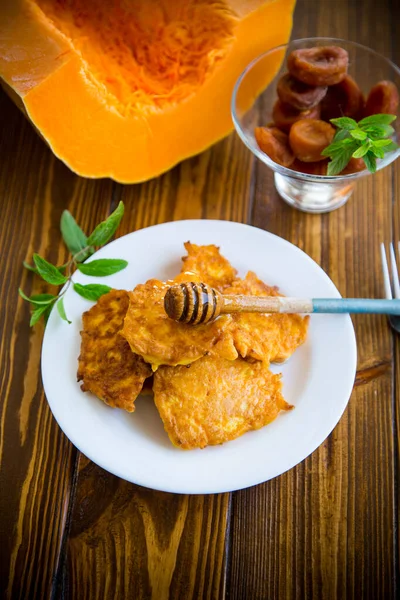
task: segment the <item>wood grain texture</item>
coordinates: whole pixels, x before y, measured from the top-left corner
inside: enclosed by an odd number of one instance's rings
[[[393,536],[397,526],[397,510],[394,499],[397,464],[394,454],[394,433],[392,336],[384,317],[356,316],[354,320],[358,344],[358,371],[356,386],[345,414],[326,442],[300,465],[275,480],[233,495],[231,530],[231,563],[227,589],[229,599],[323,599],[350,598],[388,599],[396,597],[398,576]],[[380,275],[379,242],[391,239],[393,218],[392,172],[400,173],[397,165],[359,183],[353,197],[344,208],[328,215],[300,215],[281,202],[274,190],[271,171],[257,163],[255,174],[255,199],[253,207],[253,224],[278,234],[305,250],[323,267],[343,294],[352,297],[379,297],[383,295],[383,283]],[[299,0],[296,11],[294,37],[321,35],[347,38],[372,46],[387,56],[392,54],[391,36],[394,28],[390,2],[380,2],[379,18],[375,18],[378,6],[373,1],[360,3],[356,1],[318,2],[311,0]]]
[[[0,284],[1,337],[0,348],[0,598],[68,598],[197,599],[391,599],[398,595],[398,486],[400,406],[400,348],[381,316],[354,317],[359,355],[356,385],[349,406],[337,427],[320,448],[296,468],[270,482],[237,493],[212,496],[178,496],[152,491],[122,481],[93,464],[71,446],[51,416],[40,382],[40,353],[42,329],[30,331],[28,309],[15,292],[20,285],[26,292],[44,290],[20,265],[36,251],[59,263],[66,257],[57,226],[63,209],[68,207],[87,232],[123,199],[127,211],[118,235],[161,222],[190,218],[225,219],[250,223],[279,235],[301,247],[325,269],[344,295],[378,297],[383,293],[377,244],[400,236],[399,204],[400,171],[397,165],[359,183],[353,198],[340,211],[322,216],[305,215],[289,208],[275,194],[271,172],[255,160],[235,135],[157,179],[141,185],[125,187],[107,180],[94,181],[78,178],[58,161],[4,94],[0,96],[0,196],[2,200]],[[400,63],[399,6],[396,0],[335,0],[298,0],[293,36],[334,35],[368,44]]]

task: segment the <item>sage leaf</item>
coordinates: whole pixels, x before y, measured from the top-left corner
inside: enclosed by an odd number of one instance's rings
[[[73,256],[79,253],[87,247],[87,237],[68,210],[64,210],[61,217],[60,223],[60,227],[63,239],[67,247]],[[82,262],[88,256],[81,258]]]
[[[87,240],[87,246],[101,246],[108,242],[114,234],[119,225],[124,213],[124,205],[122,201],[120,201],[115,211],[104,221],[97,226],[91,234]]]
[[[42,305],[34,310],[32,313],[30,320],[30,325],[31,327],[35,325],[39,320],[41,316],[45,314],[48,310],[48,306],[46,305]]]
[[[53,285],[62,285],[67,281],[67,277],[66,277],[60,273],[57,267],[53,265],[37,254],[33,254],[33,259],[39,274],[45,281]]]
[[[25,261],[23,261],[23,266],[28,270],[36,274],[38,274],[38,272],[37,268],[29,264]]]
[[[108,286],[99,284],[92,284],[82,285],[78,283],[74,283],[73,287],[76,292],[84,298],[91,301],[96,301],[102,296],[110,292],[112,288]]]
[[[52,303],[56,297],[57,296],[55,296],[51,294],[39,294],[29,297],[25,295],[25,294],[20,287],[18,291],[21,297],[25,300],[37,306],[46,305],[48,305]]]
[[[86,275],[92,276],[96,276],[101,277],[111,275],[125,269],[128,264],[127,260],[117,259],[98,259],[90,262],[77,265],[79,271]]]
[[[64,300],[65,299],[61,298],[60,299],[57,303],[57,309],[59,314],[62,319],[70,324],[71,324],[71,322],[67,317],[65,310],[64,304]]]

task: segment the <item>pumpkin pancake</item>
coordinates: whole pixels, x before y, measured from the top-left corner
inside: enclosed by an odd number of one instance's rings
[[[217,246],[213,245],[198,245],[187,242],[184,245],[188,255],[182,258],[183,264],[182,271],[187,271],[192,272],[198,275],[199,279],[193,279],[194,282],[199,280],[212,286],[222,292],[226,287],[231,285],[235,278],[237,273],[228,260],[221,255]]]
[[[248,357],[267,362],[282,362],[289,358],[293,353],[306,339],[309,318],[297,314],[261,313],[244,313],[233,314],[230,328],[236,349],[243,358]],[[249,272],[244,279],[235,280],[232,285],[224,290],[225,295],[279,296],[278,288],[269,286],[260,280],[255,273]]]
[[[286,403],[281,393],[281,382],[280,375],[272,374],[267,365],[261,362],[249,361],[239,358],[234,361],[209,356],[200,359],[187,367],[160,367],[155,374],[153,387],[154,399],[169,438],[174,445],[183,449],[203,448],[209,445],[221,444],[234,439],[248,431],[261,428],[275,419],[281,410],[288,410],[293,408]]]
[[[110,406],[133,412],[135,400],[141,391],[146,378],[152,374],[151,367],[145,363],[141,357],[131,351],[130,346],[120,333],[129,303],[129,297],[128,292],[121,290],[114,290],[100,298],[96,304],[88,311],[83,314],[83,331],[81,331],[81,352],[79,358],[78,375],[78,381],[82,381],[81,390],[90,391]]]
[[[193,326],[171,320],[167,315],[164,308],[164,297],[167,290],[175,281],[163,282],[152,278],[147,283],[137,285],[133,292],[129,293],[129,307],[124,322],[122,334],[129,343],[133,352],[142,356],[146,362],[150,363],[154,371],[161,365],[187,365],[208,354],[234,360],[238,355],[233,343],[229,327],[232,320],[231,316],[225,315],[208,325]]]

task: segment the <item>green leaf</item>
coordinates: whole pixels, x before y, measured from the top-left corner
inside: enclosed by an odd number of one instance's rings
[[[371,173],[375,173],[376,171],[376,158],[370,150],[363,158],[364,161],[368,169]]]
[[[112,288],[108,286],[99,284],[94,284],[82,285],[78,283],[74,283],[74,290],[80,295],[87,300],[96,301],[102,296],[110,292]]]
[[[65,310],[64,304],[64,300],[62,297],[57,303],[57,309],[59,314],[62,319],[70,324],[71,324],[71,322],[67,317]]]
[[[335,134],[334,138],[333,139],[333,143],[337,142],[342,141],[347,138],[349,138],[349,131],[345,129],[338,129]]]
[[[352,156],[355,158],[360,158],[364,156],[369,150],[369,149],[368,145],[364,145],[362,146],[361,146],[356,150],[353,152]]]
[[[357,129],[350,131],[350,134],[354,139],[363,141],[364,140],[367,138],[367,133],[361,130]]]
[[[37,254],[33,254],[33,258],[39,274],[45,281],[53,285],[60,285],[66,282],[67,278],[59,272],[58,268],[53,265]]]
[[[371,150],[376,157],[380,159],[383,159],[385,154],[383,148],[375,147],[374,146]]]
[[[394,132],[394,128],[389,125],[380,125],[382,126],[377,126],[369,127],[365,128],[365,132],[367,133],[370,138],[374,140],[392,136]]]
[[[30,297],[26,296],[22,290],[23,289],[19,289],[18,291],[20,296],[25,300],[37,306],[44,305],[48,305],[52,303],[56,297],[57,296],[55,296],[51,294],[40,294],[34,295]]]
[[[389,142],[391,143],[384,147],[384,152],[386,153],[388,152],[397,150],[399,147],[395,142],[391,141]]]
[[[35,325],[39,320],[41,316],[45,314],[48,310],[48,305],[44,305],[37,308],[32,312],[30,320],[30,325],[31,327]]]
[[[52,305],[49,305],[45,311],[44,311],[43,315],[45,323],[46,325],[52,310]]]
[[[372,146],[375,148],[377,147],[380,148],[391,145],[393,143],[392,140],[388,139],[380,139],[382,140],[377,140],[373,142]]]
[[[61,217],[60,224],[61,232],[65,243],[73,256],[87,247],[87,237],[85,234],[76,222],[74,218],[68,210],[64,210]]]
[[[385,114],[375,114],[377,115],[372,115],[365,118],[358,122],[358,126],[363,128],[367,126],[384,125],[389,125],[397,118],[395,115]]]
[[[36,267],[32,266],[25,261],[23,261],[23,266],[28,270],[36,274],[38,274],[38,271]]]
[[[118,206],[114,212],[104,221],[97,226],[87,240],[87,245],[92,246],[99,246],[103,245],[109,241],[114,234],[119,225],[124,213],[124,205],[122,201],[120,201]]]
[[[90,262],[77,265],[78,270],[86,275],[93,276],[106,276],[111,275],[120,271],[124,269],[128,265],[127,261],[120,259],[98,259]]]
[[[344,129],[349,131],[357,128],[357,123],[355,120],[348,117],[339,117],[341,118],[330,119],[330,122],[341,129]]]

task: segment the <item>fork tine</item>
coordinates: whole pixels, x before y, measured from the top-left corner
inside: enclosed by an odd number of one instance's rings
[[[389,249],[390,253],[391,269],[392,273],[393,287],[394,295],[396,299],[400,298],[400,285],[398,271],[397,267],[395,254],[393,245],[391,242]]]
[[[385,295],[387,299],[392,299],[391,285],[387,259],[384,243],[381,243],[381,257],[383,277],[384,281]]]

